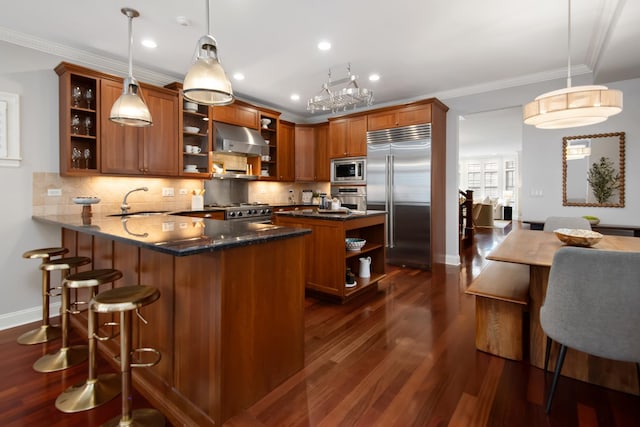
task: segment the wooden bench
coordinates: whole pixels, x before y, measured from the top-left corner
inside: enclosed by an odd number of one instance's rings
[[[523,318],[528,305],[529,285],[529,266],[520,264],[496,261],[490,261],[464,293],[476,295],[476,348],[495,355],[514,360],[523,360],[524,346],[523,333],[524,329]]]

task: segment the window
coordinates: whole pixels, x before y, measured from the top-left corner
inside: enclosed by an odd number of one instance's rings
[[[483,181],[484,189],[484,195],[490,197],[498,197],[498,164],[494,162],[488,162],[484,164],[484,177]]]
[[[505,191],[513,191],[515,187],[515,161],[505,161]]]
[[[481,189],[481,165],[478,163],[471,163],[467,165],[467,188],[474,191],[474,193],[478,193]]]

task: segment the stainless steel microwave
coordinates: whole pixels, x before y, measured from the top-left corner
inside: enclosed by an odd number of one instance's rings
[[[348,158],[334,159],[331,162],[331,183],[340,184],[366,184],[366,158],[361,157]]]

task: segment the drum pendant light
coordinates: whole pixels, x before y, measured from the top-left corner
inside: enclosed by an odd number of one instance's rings
[[[141,90],[136,79],[132,76],[132,52],[133,46],[132,19],[139,16],[138,11],[128,8],[122,8],[121,12],[128,17],[129,43],[129,53],[128,76],[124,79],[123,86],[123,92],[113,105],[110,114],[109,119],[114,122],[126,126],[143,127],[152,125],[152,118],[149,110],[141,96]]]
[[[183,93],[186,100],[205,105],[227,105],[234,101],[233,91],[229,80],[220,64],[217,52],[217,43],[210,30],[211,23],[210,8],[210,0],[205,0],[207,12],[207,34],[199,39],[196,49],[196,60],[186,75],[183,84]]]
[[[525,105],[523,112],[524,123],[545,129],[557,129],[577,127],[599,123],[605,121],[608,117],[622,112],[622,92],[617,90],[610,90],[605,86],[596,85],[571,87],[571,0],[568,0],[568,65],[567,88],[545,93],[539,96],[533,101]]]

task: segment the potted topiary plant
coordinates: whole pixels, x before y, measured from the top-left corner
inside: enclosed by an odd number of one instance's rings
[[[599,163],[593,163],[588,172],[587,180],[598,203],[607,203],[614,191],[618,189],[620,184],[620,175],[616,170],[612,161],[605,157],[601,157]]]

